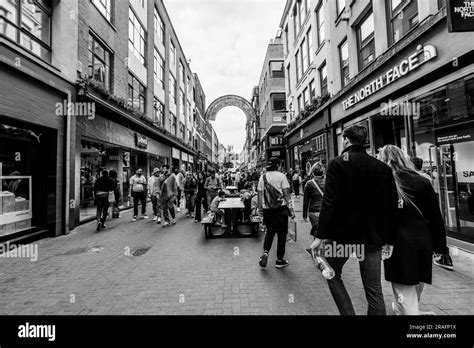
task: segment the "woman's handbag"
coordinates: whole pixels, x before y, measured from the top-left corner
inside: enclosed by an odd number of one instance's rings
[[[115,201],[115,193],[114,191],[110,191],[108,194],[108,202],[111,203],[115,203],[116,199]]]

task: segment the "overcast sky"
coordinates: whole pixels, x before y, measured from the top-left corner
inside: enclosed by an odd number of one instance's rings
[[[190,67],[193,72],[198,74],[206,96],[206,106],[219,97],[226,94],[235,94],[249,100],[253,86],[257,85],[269,41],[275,37],[286,1],[282,0],[163,0],[187,59],[191,59]],[[235,149],[239,154],[245,141],[245,115],[240,109],[233,107],[226,107],[220,111],[216,119],[212,124],[218,136],[220,142],[226,145],[235,145]]]

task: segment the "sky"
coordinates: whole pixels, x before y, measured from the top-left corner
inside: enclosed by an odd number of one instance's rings
[[[252,88],[258,84],[268,44],[278,31],[286,0],[163,0],[187,60],[191,60],[190,67],[193,73],[197,73],[206,95],[206,107],[219,97],[228,94],[235,94],[249,100],[251,95]],[[239,109],[235,107],[226,107],[219,112],[215,121],[211,122],[221,143],[225,145],[235,145],[234,150],[239,154],[245,142],[245,114]]]

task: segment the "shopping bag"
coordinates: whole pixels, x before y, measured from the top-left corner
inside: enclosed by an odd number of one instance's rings
[[[112,218],[119,218],[120,212],[119,208],[117,207],[113,207],[112,210]]]
[[[295,220],[293,219],[289,219],[288,222],[288,237],[287,241],[292,240],[295,242],[297,241],[297,224]]]
[[[115,201],[115,195],[114,191],[110,191],[108,194],[108,202],[110,203],[114,203]]]

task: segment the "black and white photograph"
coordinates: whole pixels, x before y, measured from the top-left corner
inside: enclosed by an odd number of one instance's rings
[[[474,1],[457,0],[0,0],[0,348],[16,345],[148,343],[219,343],[221,335],[230,343],[333,343],[474,344]],[[251,340],[248,329],[260,338]]]

